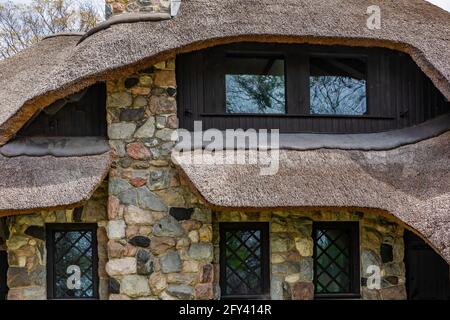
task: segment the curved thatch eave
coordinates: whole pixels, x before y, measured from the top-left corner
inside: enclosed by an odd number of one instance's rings
[[[0,217],[10,215],[33,212],[37,210],[48,210],[74,207],[87,201],[108,174],[112,159],[111,151],[97,155],[88,155],[73,157],[36,156],[32,157],[28,156],[8,157],[0,156],[1,177],[0,182]]]
[[[387,151],[333,150],[320,149],[316,150],[280,150],[279,170],[274,175],[260,175],[262,166],[257,164],[229,165],[206,164],[201,162],[200,155],[190,152],[180,155],[174,154],[174,159],[183,174],[208,204],[218,208],[238,209],[319,208],[341,207],[380,210],[394,216],[423,237],[450,263],[450,131],[436,137]]]
[[[184,0],[178,16],[170,20],[131,22],[123,15],[123,21],[96,31],[80,42],[81,37],[74,35],[48,38],[37,45],[0,64],[0,144],[6,143],[35,112],[57,100],[80,90],[96,82],[119,77],[181,53],[232,42],[245,41],[384,47],[408,53],[446,97],[450,97],[450,14],[422,0],[395,1],[383,0],[313,0],[252,0],[248,1],[230,0]],[[367,6],[379,5],[382,13],[382,30],[369,30],[366,26]]]

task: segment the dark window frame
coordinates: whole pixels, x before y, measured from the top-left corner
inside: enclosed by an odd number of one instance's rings
[[[371,52],[364,48],[346,48],[342,47],[324,48],[308,47],[295,45],[269,44],[244,43],[217,47],[208,49],[207,54],[202,61],[207,65],[203,85],[205,92],[203,110],[200,114],[201,117],[294,117],[321,118],[382,118],[391,116],[372,113],[371,101],[369,92],[370,85],[374,78],[369,64],[371,60]],[[226,72],[224,61],[227,57],[258,58],[275,58],[284,60],[285,92],[285,105],[286,113],[226,113],[226,87],[224,79]],[[366,62],[366,98],[367,112],[363,115],[321,114],[310,114],[310,60],[315,57],[356,58],[363,58]]]
[[[279,129],[281,133],[318,133],[341,134],[384,132],[413,126],[448,112],[450,104],[408,54],[384,48],[291,44],[240,42],[231,44],[218,46],[178,55],[176,60],[178,116],[181,128],[194,131],[194,121],[202,121],[204,130],[211,128],[222,130],[241,128],[245,129]],[[225,83],[215,85],[214,75],[223,62],[224,54],[237,55],[266,55],[283,56],[285,64],[286,114],[259,113],[255,114],[226,113],[226,106],[221,97],[225,96]],[[366,105],[368,114],[360,115],[310,114],[310,77],[309,57],[326,56],[348,58],[363,57],[367,60],[366,91]],[[302,93],[300,87],[306,88]]]
[[[220,269],[220,275],[219,280],[221,291],[221,299],[239,299],[243,300],[260,299],[270,299],[270,259],[269,222],[224,222],[219,224],[219,243],[220,253],[219,257]],[[262,294],[258,295],[225,295],[226,281],[225,277],[226,269],[225,260],[226,262],[226,239],[225,234],[227,231],[250,230],[259,230],[261,233],[261,271],[262,277],[261,281],[262,287]]]
[[[319,293],[315,293],[315,299],[357,299],[361,297],[360,260],[360,231],[359,222],[313,222],[313,245],[314,276],[313,280],[314,286],[314,292],[316,285],[316,277],[317,277],[315,264],[316,262],[317,248],[316,244],[317,238],[317,229],[344,229],[349,231],[350,237],[350,249],[349,247],[350,257],[350,292],[346,293],[329,293],[323,294]]]
[[[97,231],[98,227],[96,223],[51,223],[45,225],[46,231],[47,269],[47,298],[53,300],[99,300],[99,286],[98,263],[99,258],[98,253]],[[92,231],[92,263],[93,277],[92,281],[93,291],[93,297],[89,298],[55,298],[55,276],[54,251],[54,233],[57,231]]]
[[[107,103],[107,91],[105,82],[98,82],[78,93],[66,97],[57,101],[43,109],[35,115],[18,131],[17,136],[22,138],[37,137],[64,137],[77,138],[89,136],[107,138],[107,123],[106,119],[107,115],[106,109]]]

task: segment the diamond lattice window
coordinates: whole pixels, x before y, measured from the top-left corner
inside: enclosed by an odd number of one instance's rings
[[[47,225],[48,237],[47,245],[48,249],[48,292],[49,298],[56,299],[92,299],[97,297],[97,286],[98,282],[97,267],[97,251],[95,226],[89,225]]]
[[[359,289],[358,233],[358,228],[357,224],[351,223],[317,223],[314,227],[314,239],[315,243],[314,258],[314,278],[316,294],[342,294],[357,293]]]
[[[221,280],[222,296],[227,297],[250,297],[263,296],[268,293],[268,228],[267,224],[261,223],[255,223],[251,224],[243,223],[223,223],[221,227]]]

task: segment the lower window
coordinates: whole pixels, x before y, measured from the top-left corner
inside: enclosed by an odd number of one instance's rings
[[[325,223],[314,223],[313,227],[314,247],[314,277],[315,293],[317,298],[356,298],[360,296],[359,249],[359,227],[358,223],[348,222]]]
[[[223,298],[245,299],[264,298],[268,298],[269,294],[269,241],[268,237],[269,229],[267,223],[222,223],[220,226],[220,281]]]
[[[50,224],[46,226],[47,234],[47,294],[49,299],[98,299],[98,260],[96,234],[97,225],[93,224]]]

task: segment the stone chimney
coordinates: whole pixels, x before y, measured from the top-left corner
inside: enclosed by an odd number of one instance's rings
[[[173,16],[175,16],[177,12],[180,5],[181,0],[106,0],[106,4],[105,13],[107,19],[113,15],[129,12],[152,13],[169,13]]]

